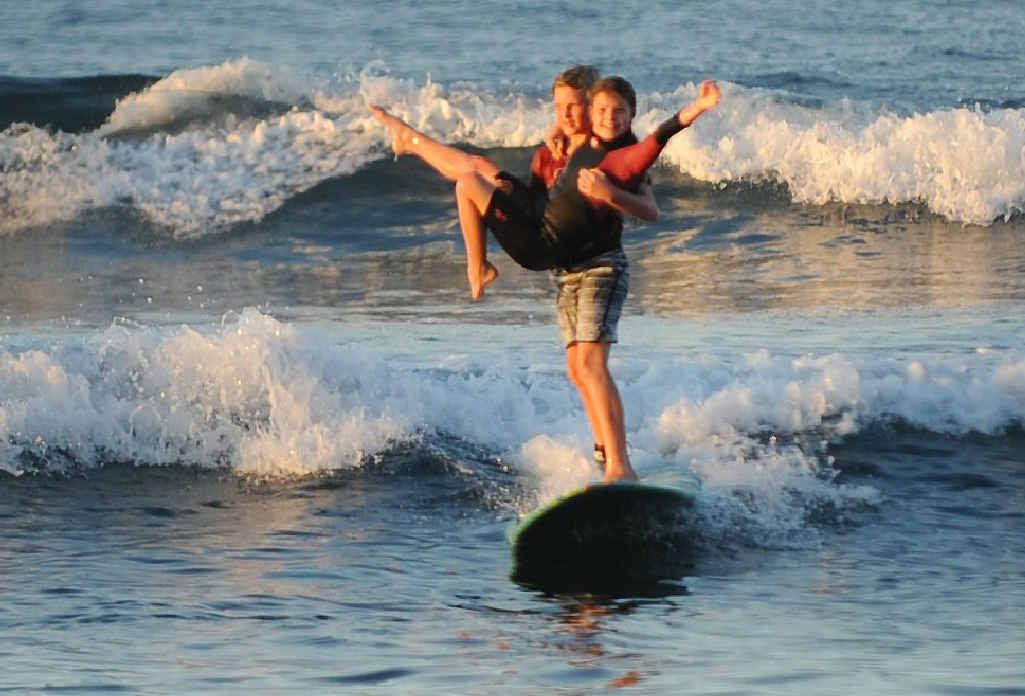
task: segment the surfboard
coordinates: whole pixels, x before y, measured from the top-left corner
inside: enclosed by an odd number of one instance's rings
[[[669,487],[636,482],[619,482],[608,485],[593,485],[573,491],[539,508],[514,528],[511,535],[513,560],[512,579],[518,583],[555,591],[604,590],[610,587],[648,583],[683,576],[693,565],[694,547],[694,509],[698,484],[696,480],[682,487]]]

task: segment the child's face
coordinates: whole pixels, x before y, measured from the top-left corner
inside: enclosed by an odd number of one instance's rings
[[[560,84],[554,88],[553,97],[556,123],[565,135],[570,136],[581,133],[587,133],[589,125],[587,121],[587,104],[586,95],[583,90],[575,89],[568,85]]]
[[[592,97],[590,113],[592,133],[604,141],[611,141],[623,134],[630,128],[632,118],[629,105],[624,98],[614,92],[602,91]]]

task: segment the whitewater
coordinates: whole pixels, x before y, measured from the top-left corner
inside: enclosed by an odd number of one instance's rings
[[[577,693],[600,691],[793,694],[1022,694],[1025,614],[1025,246],[1024,12],[1012,2],[721,3],[709,6],[434,3],[380,5],[242,2],[229,8],[186,0],[141,7],[105,0],[89,4],[31,3],[0,8],[0,488],[1,692],[36,693]],[[469,301],[451,185],[411,157],[396,158],[367,105],[381,104],[432,136],[473,149],[521,175],[550,123],[552,77],[577,61],[628,77],[638,89],[637,135],[644,135],[714,77],[724,91],[721,106],[673,140],[651,172],[660,219],[624,227],[632,281],[610,365],[624,402],[630,458],[643,480],[668,485],[697,480],[694,566],[685,575],[617,592],[554,593],[511,581],[508,533],[520,518],[558,495],[598,480],[586,414],[567,378],[548,275],[517,268],[494,243],[488,255],[501,272],[481,303]]]
[[[379,75],[372,67],[335,84],[321,85],[244,57],[213,67],[176,71],[139,92],[123,95],[105,123],[89,133],[68,133],[12,123],[0,138],[0,166],[4,170],[5,233],[68,219],[94,208],[126,207],[174,237],[199,237],[243,222],[258,222],[296,195],[334,177],[351,174],[387,153],[385,133],[368,115],[367,105],[382,104],[433,138],[485,148],[524,148],[540,141],[550,119],[546,98],[517,92],[496,93]],[[702,127],[673,141],[662,156],[663,164],[710,185],[723,187],[744,182],[782,186],[795,203],[818,205],[831,203],[921,205],[953,222],[987,225],[1021,213],[1025,191],[1025,110],[1015,109],[948,108],[904,115],[845,99],[812,108],[777,91],[726,83],[724,104]],[[642,136],[696,95],[694,82],[665,91],[640,94],[635,129]]]

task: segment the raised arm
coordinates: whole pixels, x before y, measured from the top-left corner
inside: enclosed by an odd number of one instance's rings
[[[721,95],[714,81],[707,80],[701,84],[698,98],[689,106],[682,109],[664,122],[644,140],[638,143],[610,151],[597,167],[603,171],[618,185],[633,189],[641,180],[644,173],[657,159],[663,149],[672,137],[691,125],[700,115],[713,108],[719,103]]]
[[[676,117],[681,129],[689,127],[700,115],[716,107],[721,99],[721,93],[716,83],[712,80],[704,80],[699,87],[699,95],[691,105],[679,111]]]

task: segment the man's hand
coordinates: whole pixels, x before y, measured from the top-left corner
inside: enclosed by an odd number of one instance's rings
[[[565,134],[563,130],[557,126],[553,126],[545,136],[544,142],[556,160],[565,160],[568,156],[569,139]]]
[[[511,181],[503,176],[500,176],[504,173],[499,172],[499,174],[492,178],[492,182],[497,189],[503,191],[506,195],[510,195],[514,192],[514,187]]]

